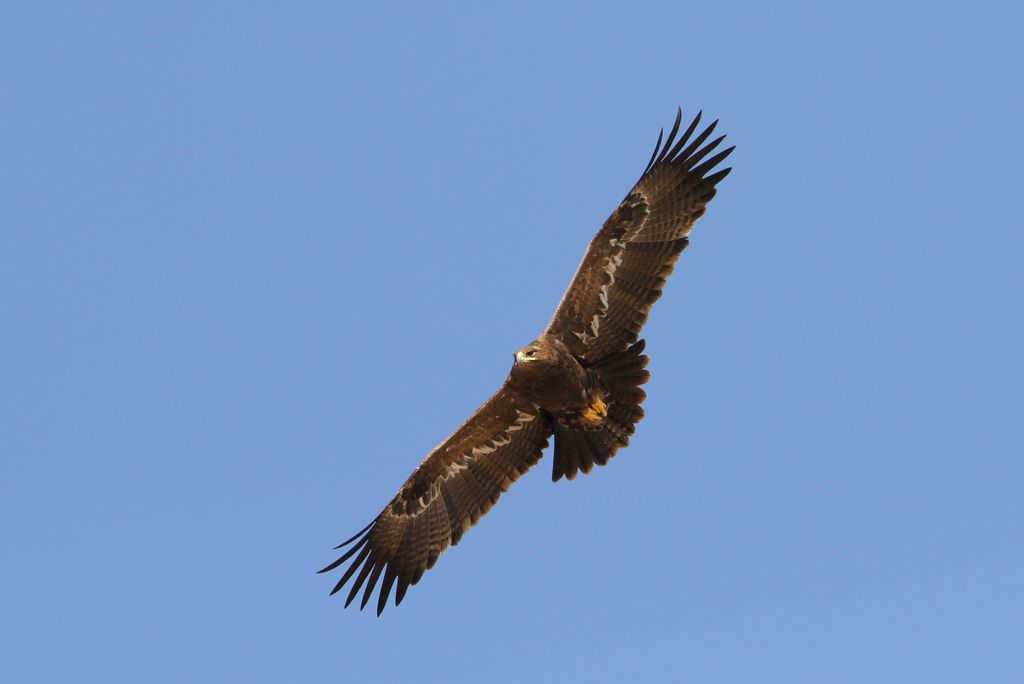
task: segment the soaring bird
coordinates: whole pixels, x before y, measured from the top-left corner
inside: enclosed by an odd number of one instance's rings
[[[644,384],[649,378],[643,340],[637,338],[679,257],[689,242],[689,233],[715,195],[717,185],[732,169],[713,170],[735,149],[730,147],[710,156],[726,136],[706,142],[716,128],[717,120],[692,137],[700,122],[700,112],[680,136],[681,108],[666,139],[663,129],[643,174],[591,241],[547,328],[533,341],[514,353],[515,362],[504,384],[449,437],[429,453],[373,522],[336,548],[351,545],[342,556],[319,572],[328,572],[352,560],[332,590],[333,595],[354,578],[345,603],[347,608],[364,586],[360,607],[365,607],[382,575],[376,611],[381,614],[394,586],[396,607],[446,549],[457,544],[510,486],[541,458],[550,438],[554,437],[552,480],[573,479],[578,472],[589,473],[595,464],[604,466],[620,447],[625,447],[643,415]]]

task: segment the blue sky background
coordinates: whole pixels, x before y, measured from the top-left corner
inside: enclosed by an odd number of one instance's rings
[[[22,3],[6,8],[0,32],[0,119],[1,513],[3,520],[0,679],[7,682],[366,681],[1024,682],[1024,448],[1021,178],[1024,64],[1020,10],[1008,3],[575,3],[557,4],[329,3]],[[550,455],[383,618],[346,609],[315,570],[334,558],[331,547],[373,518],[419,461],[502,382],[514,351],[544,326],[592,235],[638,176],[677,105],[721,119],[734,164],[645,330],[652,358],[647,417],[632,444],[607,467],[570,483],[550,484]]]

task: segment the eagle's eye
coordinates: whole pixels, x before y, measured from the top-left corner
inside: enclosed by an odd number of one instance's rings
[[[536,351],[532,349],[525,351],[525,356],[531,358],[535,356]]]

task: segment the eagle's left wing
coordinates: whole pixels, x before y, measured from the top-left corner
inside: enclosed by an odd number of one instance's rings
[[[689,232],[715,194],[715,185],[732,170],[727,168],[709,174],[734,148],[728,148],[704,160],[724,140],[724,135],[704,144],[715,128],[717,120],[691,140],[700,120],[699,113],[677,142],[681,121],[681,109],[663,146],[661,135],[647,167],[631,191],[607,220],[590,244],[546,331],[558,337],[576,355],[593,364],[613,353],[625,350],[636,340],[654,302],[660,297],[667,278],[688,241]]]
[[[377,604],[377,614],[381,613],[396,582],[395,606],[401,602],[409,586],[416,583],[448,547],[457,544],[464,533],[484,515],[508,487],[540,459],[553,429],[548,420],[531,405],[523,403],[506,384],[457,429],[455,433],[431,452],[372,523],[336,548],[354,544],[341,557],[319,572],[328,572],[355,557],[331,593],[336,593],[356,574],[345,604],[349,606],[365,582],[361,608],[366,605],[382,572],[383,578]]]

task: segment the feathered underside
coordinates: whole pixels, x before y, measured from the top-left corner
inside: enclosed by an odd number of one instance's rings
[[[716,193],[715,187],[732,169],[726,168],[710,173],[734,148],[727,148],[708,158],[726,137],[720,136],[705,144],[717,125],[717,120],[691,139],[700,121],[699,113],[679,138],[681,109],[666,140],[662,131],[650,160],[642,176],[605,223],[590,244],[546,331],[558,337],[578,356],[590,363],[596,363],[610,354],[623,351],[636,341],[654,302],[659,298],[679,256],[687,244],[690,231]]]

